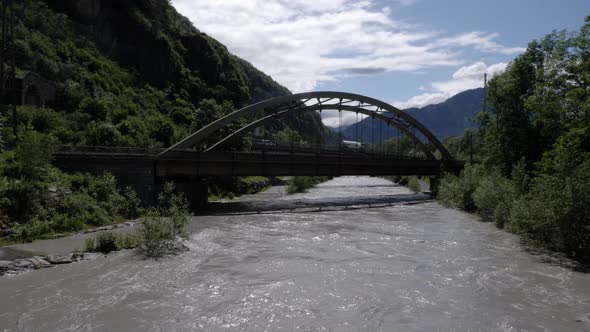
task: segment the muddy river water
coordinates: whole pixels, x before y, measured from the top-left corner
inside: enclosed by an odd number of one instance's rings
[[[159,260],[145,260],[130,251],[119,252],[103,258],[0,278],[0,331],[191,331],[208,330],[295,331],[577,331],[590,330],[590,274],[578,272],[542,255],[534,255],[526,251],[514,236],[478,220],[475,216],[443,207],[386,180],[368,177],[341,177],[322,184],[305,194],[283,195],[283,188],[274,188],[264,193],[241,198],[239,203],[217,203],[213,215],[194,217],[191,224],[192,238],[188,243],[189,251]]]

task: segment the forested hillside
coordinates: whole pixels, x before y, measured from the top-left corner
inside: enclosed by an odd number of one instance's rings
[[[582,261],[590,262],[590,141],[590,16],[578,32],[553,32],[541,40],[531,42],[526,51],[512,62],[504,73],[493,78],[490,82],[486,97],[490,108],[478,116],[482,124],[474,136],[476,154],[481,164],[468,166],[459,177],[450,175],[441,182],[440,199],[451,205],[480,213],[483,218],[520,235],[530,243],[562,252]],[[466,156],[468,138],[450,140],[451,150]]]
[[[24,109],[19,117],[20,124],[31,123],[36,130],[55,134],[61,143],[72,144],[119,146],[167,146],[214,119],[238,107],[267,98],[288,94],[288,90],[248,63],[231,54],[223,45],[195,28],[165,0],[141,0],[124,1],[104,0],[88,1],[27,0],[17,3],[15,34],[18,72],[34,71],[56,85],[58,97],[47,105],[50,110],[39,110]],[[306,125],[306,130],[321,130],[321,126]],[[317,125],[320,121],[312,116],[305,119]]]

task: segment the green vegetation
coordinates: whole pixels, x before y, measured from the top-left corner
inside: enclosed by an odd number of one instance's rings
[[[117,250],[117,240],[118,236],[112,232],[106,232],[98,234],[95,240],[96,245],[94,249],[99,252],[106,253]]]
[[[467,210],[479,212],[482,218],[519,235],[529,243],[553,250],[563,252],[581,261],[590,262],[590,132],[590,16],[579,32],[553,32],[540,41],[530,43],[525,53],[514,60],[504,73],[493,78],[489,83],[487,94],[489,108],[478,116],[481,126],[473,135],[478,165],[468,165],[459,176],[448,175],[440,182],[439,199],[445,204]],[[467,137],[446,140],[452,151],[463,157],[468,153]]]
[[[304,192],[308,189],[313,187],[318,184],[329,180],[331,177],[309,176],[293,176],[288,182],[287,191],[289,194],[300,193]]]
[[[181,194],[175,193],[175,188],[173,182],[169,182],[165,184],[163,191],[159,194],[157,207],[151,208],[147,214],[142,220],[137,233],[123,234],[117,234],[113,232],[108,232],[100,233],[94,238],[86,238],[84,251],[89,252],[99,252],[106,253],[123,249],[127,249],[140,248],[146,257],[159,257],[163,255],[173,253],[186,248],[183,244],[182,239],[188,239],[189,234],[186,228],[190,219],[187,199]]]
[[[244,105],[267,98],[289,94],[289,91],[246,62],[229,53],[224,46],[196,29],[165,0],[104,2],[96,14],[83,12],[74,0],[23,0],[16,4],[15,42],[18,54],[17,72],[21,75],[29,71],[36,72],[55,84],[57,97],[48,103],[47,109],[20,107],[18,113],[18,120],[21,125],[31,124],[34,130],[53,135],[61,144],[72,145],[150,147],[167,147],[208,123]],[[321,136],[325,130],[317,114],[309,114],[288,120],[287,124],[299,131]],[[8,129],[3,136],[7,139],[6,144],[15,144]],[[279,122],[277,129],[284,128]]]
[[[421,186],[418,177],[414,176],[410,176],[408,181],[408,185],[407,185],[409,189],[416,193],[421,192]]]
[[[107,254],[113,251],[116,251],[124,249],[132,249],[137,247],[140,243],[139,237],[135,234],[119,234],[112,232],[106,232],[100,233],[95,237],[85,239],[84,252],[98,252],[102,253]]]
[[[190,220],[190,216],[188,206],[189,205],[183,195],[174,193],[174,184],[169,182],[165,184],[163,192],[159,195],[157,208],[152,210],[142,222],[139,232],[140,241],[147,257],[154,257],[184,249],[181,239],[187,239],[189,235],[186,229],[187,224]]]
[[[97,176],[81,174],[66,174],[51,166],[51,159],[54,143],[51,135],[37,132],[25,128],[21,132],[20,142],[16,150],[0,154],[0,214],[3,223],[14,223],[14,232],[6,241],[11,242],[27,242],[40,238],[50,238],[79,231],[88,227],[102,226],[127,219],[137,218],[142,212],[139,199],[133,190],[118,188],[114,177],[107,173]]]

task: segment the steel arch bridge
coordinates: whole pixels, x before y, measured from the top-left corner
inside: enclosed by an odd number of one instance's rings
[[[310,92],[274,98],[242,108],[205,126],[167,149],[148,150],[110,147],[64,148],[55,154],[54,164],[65,171],[97,173],[111,172],[122,186],[133,186],[144,202],[153,203],[162,184],[169,180],[175,181],[178,189],[185,193],[191,202],[200,205],[207,202],[207,178],[214,176],[294,176],[299,175],[316,176],[365,175],[411,175],[432,176],[436,184],[436,178],[442,171],[457,173],[463,168],[463,162],[455,159],[432,133],[414,118],[393,106],[375,99],[355,94],[338,92]],[[347,153],[332,150],[238,151],[223,150],[233,141],[279,117],[301,113],[321,110],[332,110],[351,112],[371,117],[397,129],[411,139],[422,152],[421,157],[390,154],[368,153]],[[207,146],[207,138],[216,137],[220,130],[235,123],[243,124],[240,128]]]
[[[333,110],[351,112],[364,115],[381,121],[388,126],[396,128],[400,134],[406,135],[417,145],[429,160],[437,160],[433,152],[438,151],[438,159],[443,162],[453,163],[454,159],[441,142],[424,126],[410,115],[385,102],[369,97],[351,93],[327,91],[321,91],[296,94],[269,99],[243,108],[221,118],[200,129],[162,152],[157,156],[163,158],[172,155],[175,151],[189,149],[204,143],[208,137],[223,128],[240,120],[248,119],[248,123],[236,131],[211,145],[205,148],[205,152],[219,151],[223,147],[229,145],[237,139],[278,118],[299,113],[326,110]]]

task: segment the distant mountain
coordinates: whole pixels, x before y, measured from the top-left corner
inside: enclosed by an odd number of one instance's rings
[[[479,88],[462,92],[441,103],[430,105],[420,108],[410,108],[403,111],[414,117],[439,138],[444,138],[449,136],[462,134],[466,128],[477,126],[472,120],[477,113],[482,109],[482,104],[484,89]],[[359,122],[358,126],[354,124],[347,127],[343,130],[343,138],[353,140],[360,140],[361,131],[363,141],[370,143],[380,139],[387,139],[396,135],[398,130],[388,130],[386,125],[377,120],[373,121],[370,117]],[[381,129],[381,135],[378,133]]]

